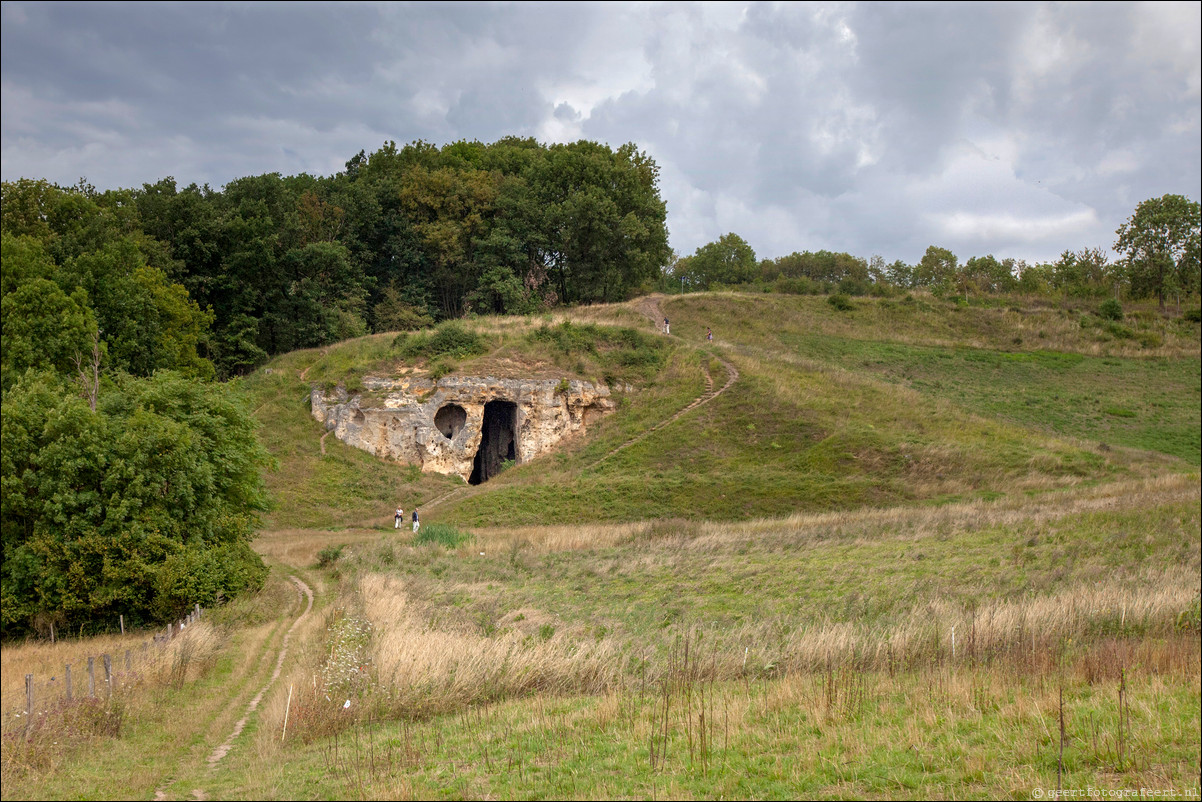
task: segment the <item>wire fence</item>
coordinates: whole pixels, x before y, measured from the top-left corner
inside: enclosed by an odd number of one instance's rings
[[[9,675],[5,676],[3,695],[0,699],[1,723],[4,737],[29,736],[47,716],[63,712],[78,704],[112,700],[114,695],[141,684],[149,674],[181,667],[186,671],[190,629],[201,621],[205,610],[197,603],[188,615],[152,633],[150,638],[125,646],[122,641],[116,641],[117,648],[101,653],[83,656],[80,649],[70,649],[66,640],[55,647],[53,638],[49,650],[59,649],[69,654],[70,662],[64,662],[40,675],[34,672],[25,673],[23,693]],[[121,632],[125,635],[122,615],[119,620]],[[37,663],[45,666],[48,661],[44,656]],[[172,659],[169,665],[164,658],[169,655]]]

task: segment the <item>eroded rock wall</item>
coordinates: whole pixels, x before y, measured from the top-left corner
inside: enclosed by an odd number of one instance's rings
[[[421,466],[421,470],[458,475],[468,481],[484,432],[484,406],[491,401],[508,401],[516,405],[516,423],[513,441],[517,465],[550,451],[564,439],[584,433],[589,425],[615,408],[608,387],[579,381],[562,382],[554,379],[535,380],[459,377],[446,377],[435,382],[424,378],[391,379],[368,377],[363,382],[365,393],[348,394],[342,387],[328,393],[315,386],[311,392],[311,415],[342,441],[383,458]]]

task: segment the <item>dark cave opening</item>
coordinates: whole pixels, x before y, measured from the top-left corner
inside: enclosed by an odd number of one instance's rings
[[[495,400],[486,403],[484,407],[482,429],[482,441],[473,461],[473,470],[468,484],[477,485],[499,474],[505,461],[516,461],[517,406],[514,402]]]

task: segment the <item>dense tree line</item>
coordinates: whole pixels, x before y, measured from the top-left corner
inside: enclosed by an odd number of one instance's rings
[[[0,532],[4,558],[0,574],[0,632],[6,637],[51,626],[94,629],[112,625],[120,614],[131,624],[162,622],[198,603],[210,604],[261,584],[267,571],[249,544],[265,499],[260,471],[268,459],[255,437],[251,417],[232,400],[229,388],[212,381],[217,370],[205,355],[213,313],[201,309],[171,274],[178,269],[164,245],[142,231],[133,204],[120,196],[99,197],[87,187],[63,189],[36,181],[4,186],[0,282],[0,391]]]
[[[107,259],[139,258],[184,289],[204,333],[196,341],[197,351],[222,377],[242,373],[277,353],[321,345],[370,332],[417,327],[468,313],[528,313],[561,304],[620,300],[655,285],[670,258],[656,163],[632,144],[614,149],[590,141],[546,147],[530,139],[507,139],[495,143],[459,142],[440,148],[419,141],[400,148],[390,142],[371,155],[361,152],[339,173],[330,177],[263,175],[234,179],[219,191],[194,185],[180,188],[172,177],[135,189],[97,193],[86,187],[67,190],[28,180],[4,185],[4,230],[14,234],[48,235],[53,248],[69,249],[82,233],[73,231],[74,209],[83,205],[116,222],[130,253],[111,253]],[[100,322],[107,338],[114,320]]]
[[[1013,292],[1085,298],[1124,297],[1135,299],[1157,298],[1163,310],[1167,297],[1195,298],[1200,292],[1200,233],[1202,222],[1199,204],[1176,194],[1141,202],[1132,216],[1116,232],[1114,248],[1121,258],[1112,262],[1101,247],[1063,252],[1055,262],[1030,264],[1025,261],[991,255],[972,257],[963,263],[948,249],[932,245],[913,266],[899,260],[887,265],[880,255],[867,260],[844,252],[799,252],[757,262],[753,249],[737,234],[729,233],[698,249],[693,255],[676,259],[669,272],[669,287],[679,287],[682,291],[753,285],[784,292],[802,293],[839,292],[858,295],[921,288],[947,296]]]

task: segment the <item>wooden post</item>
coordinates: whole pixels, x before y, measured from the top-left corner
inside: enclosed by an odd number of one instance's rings
[[[70,664],[66,664],[65,673],[66,698],[68,702],[73,701],[72,673]]]
[[[25,734],[28,737],[32,723],[32,716],[34,700],[34,687],[33,674],[25,674],[26,694],[26,713]]]
[[[51,641],[53,645],[56,641],[55,627],[53,622],[51,622],[50,627]]]
[[[111,696],[112,692],[112,668],[110,655],[106,653],[102,656],[103,660],[104,672],[106,688],[106,696]]]
[[[195,604],[195,613],[198,620],[201,615],[201,608],[199,604]]]
[[[94,657],[88,656],[88,683],[89,697],[95,698],[95,674]]]
[[[121,635],[125,635],[125,631],[123,618],[123,614],[119,614],[119,622]]]

